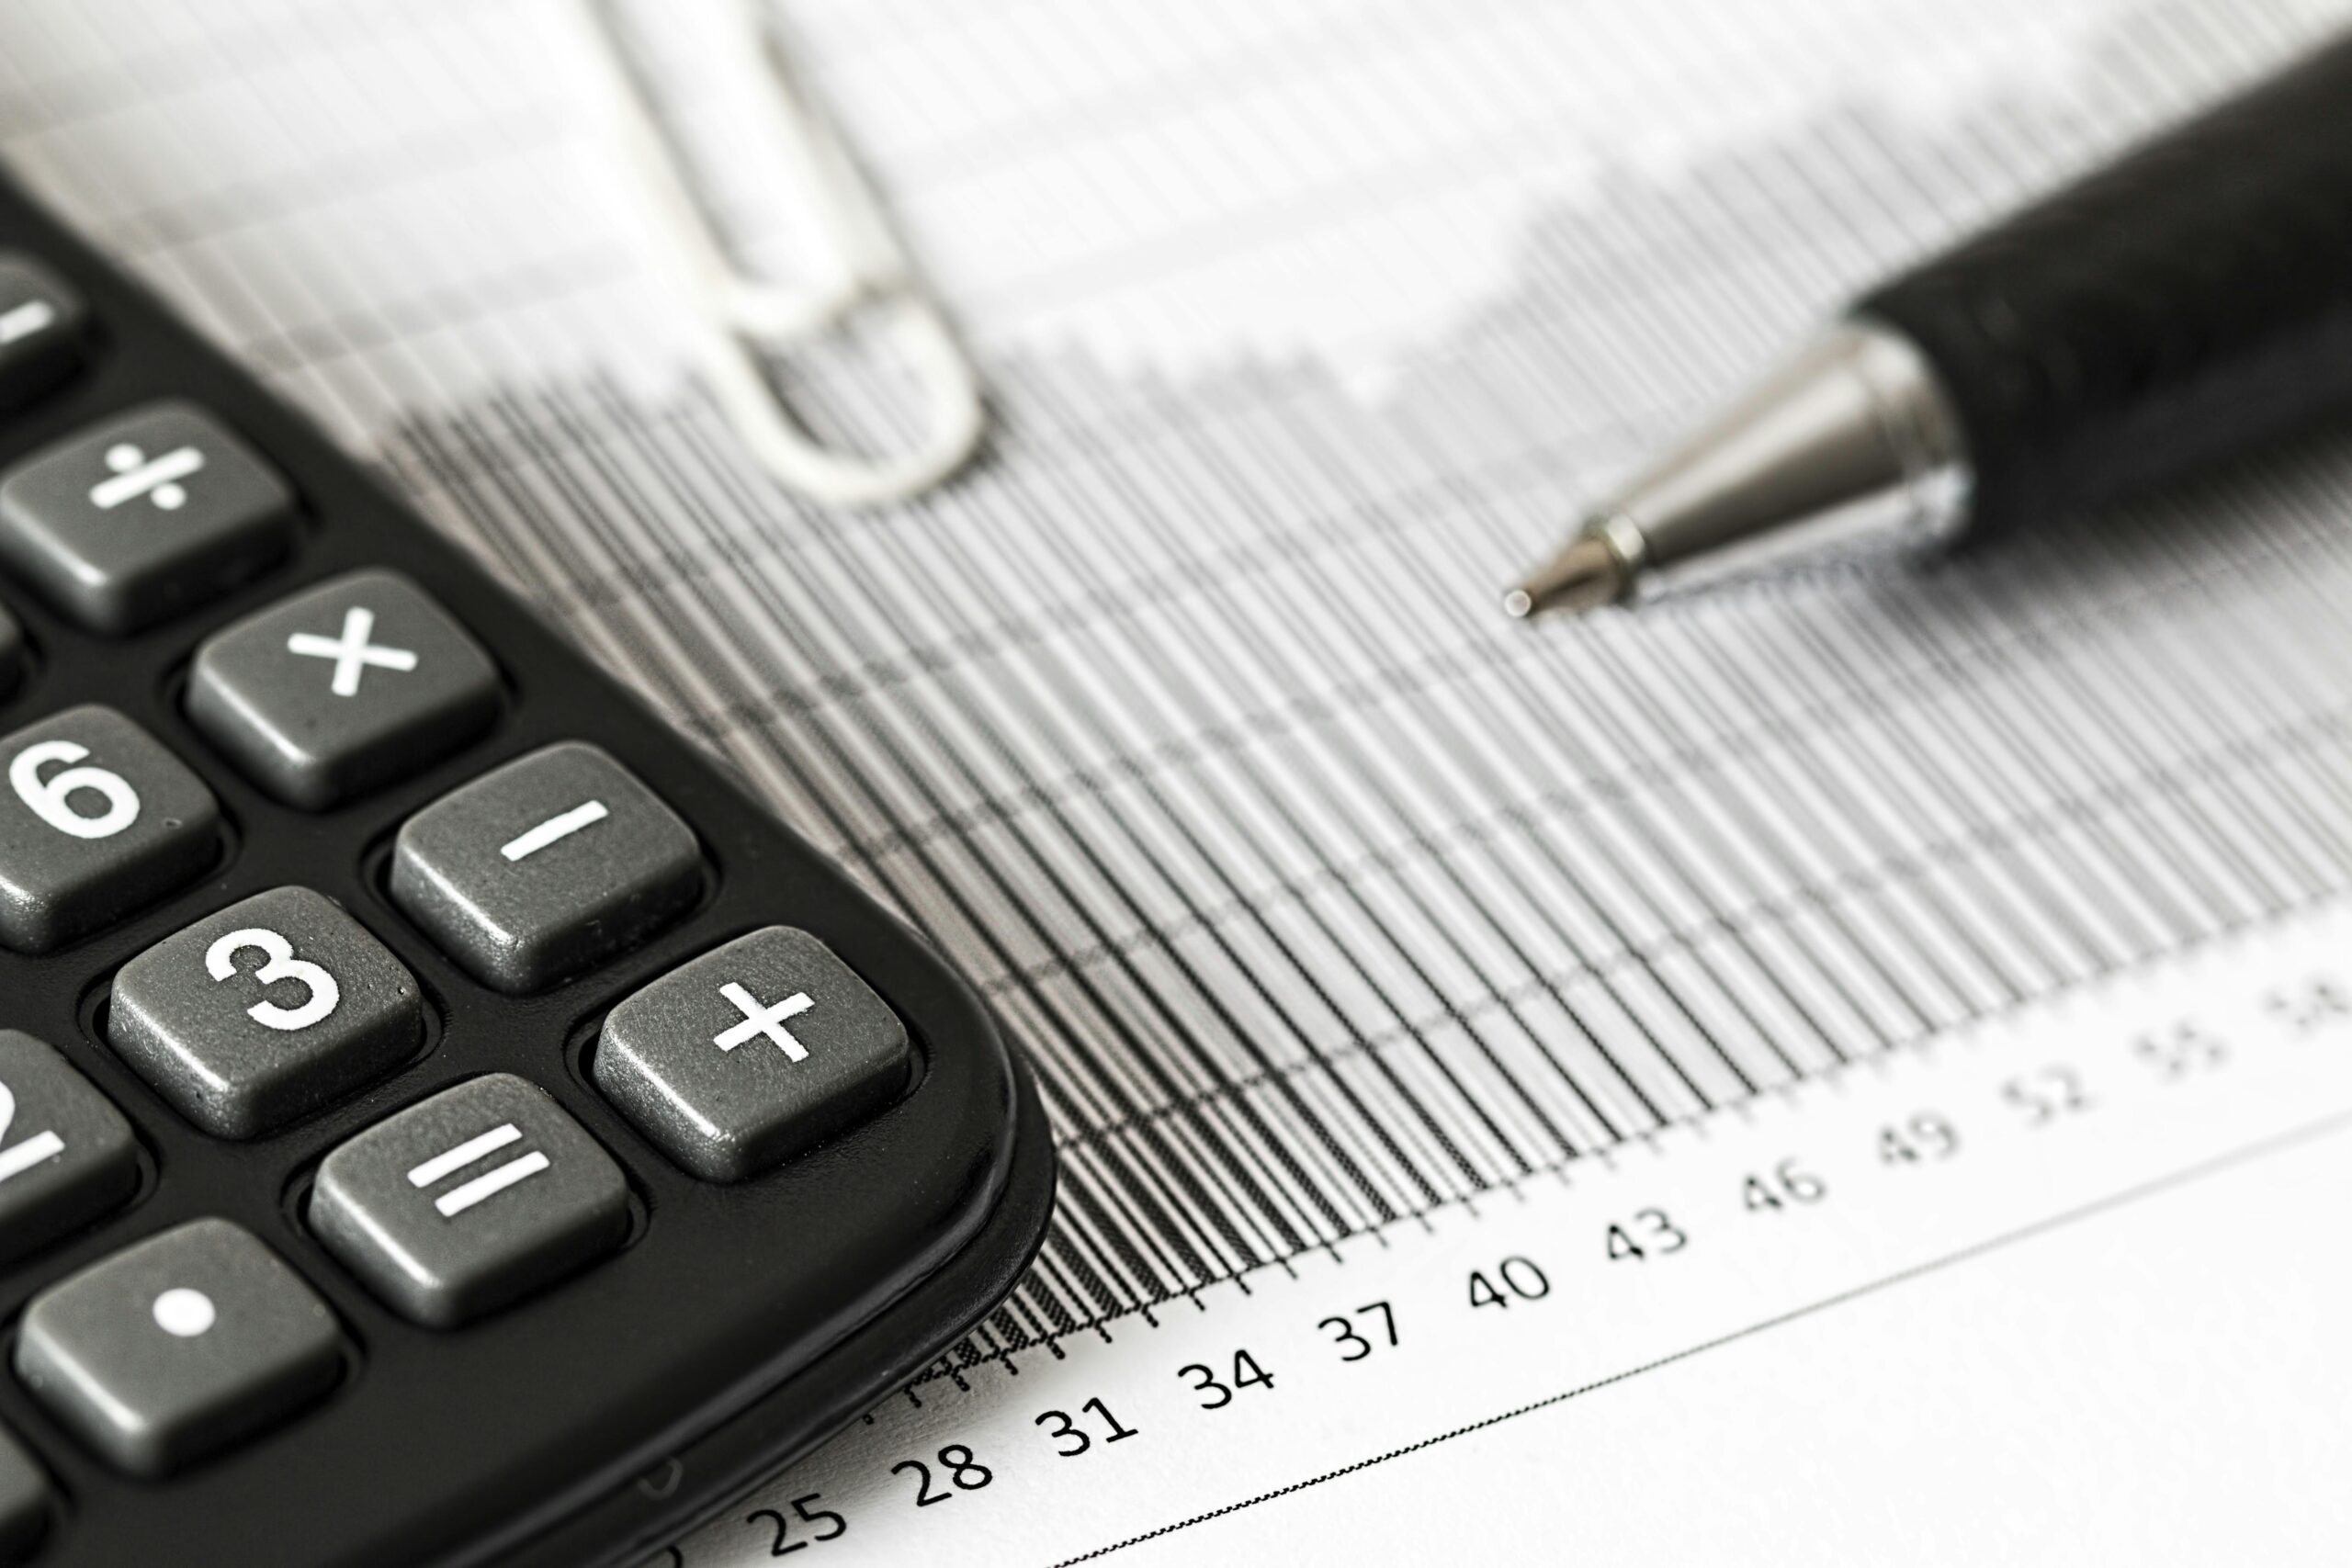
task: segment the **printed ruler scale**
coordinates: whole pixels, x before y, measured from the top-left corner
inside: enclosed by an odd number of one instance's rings
[[[1049,1564],[1130,1555],[1246,1508],[1268,1507],[1503,1423],[1608,1421],[1585,1397],[1880,1292],[1917,1290],[2007,1249],[2352,1128],[2352,910],[2333,907],[1912,1048],[1860,1063],[1736,1109],[1679,1125],[1593,1161],[1267,1268],[1039,1350],[941,1371],[657,1562],[720,1568],[799,1555],[809,1565],[934,1562]],[[1215,1538],[1181,1542],[1213,1560]]]

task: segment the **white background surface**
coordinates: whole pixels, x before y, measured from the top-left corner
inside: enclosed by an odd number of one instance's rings
[[[0,14],[0,148],[34,185],[415,494],[428,512],[907,911],[986,986],[1046,1079],[1066,1166],[1063,1219],[1035,1278],[939,1373],[683,1549],[694,1567],[768,1560],[758,1507],[816,1493],[849,1523],[800,1561],[1063,1562],[1647,1363],[2335,1116],[2348,1104],[2343,1044],[2281,1037],[2261,998],[2335,961],[2352,867],[2352,667],[2344,454],[2310,451],[2148,510],[2131,532],[2045,539],[1928,583],[1804,582],[1687,614],[1525,634],[1491,617],[1495,588],[1646,446],[1868,277],[2310,41],[2341,9],[2292,4],[1385,5],[1371,0],[800,0],[790,23],[986,364],[1001,426],[989,464],[925,507],[825,517],[763,486],[682,377],[682,336],[554,0],[17,0]],[[1136,1561],[2332,1562],[2346,1556],[2343,1135],[2324,1133],[1551,1406],[1123,1550]],[[721,192],[763,262],[787,276],[815,265],[729,119],[729,78],[662,4]],[[2226,1070],[2166,1086],[2130,1049],[2140,1022],[2218,1009],[2236,1021]],[[1999,1085],[2052,1054],[2080,1058],[2103,1103],[2079,1123],[2030,1132]],[[1693,1213],[1690,1253],[1631,1279],[1595,1249],[1606,1216],[1657,1202]],[[1932,1101],[1963,1126],[1965,1153],[1914,1182],[1871,1163],[1875,1128]],[[1819,1164],[1832,1192],[1801,1215],[1742,1212],[1738,1179],[1792,1154]],[[1512,1251],[1549,1260],[1544,1302],[1472,1314],[1465,1271]],[[876,393],[797,364],[782,376],[820,423],[887,431]],[[1034,1418],[1102,1396],[1137,1436],[1061,1461]],[[989,1485],[917,1510],[903,1463],[958,1442],[991,1468]],[[1179,1369],[1246,1345],[1277,1379],[1203,1413]],[[1317,1321],[1378,1298],[1400,1312],[1399,1344],[1342,1366]]]

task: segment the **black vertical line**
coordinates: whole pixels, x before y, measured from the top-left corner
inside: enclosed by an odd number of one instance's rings
[[[1375,516],[1380,508],[1367,496],[1354,492],[1295,410],[1287,404],[1271,411],[1270,420],[1238,432],[1238,439],[1254,443],[1265,471],[1291,488],[1292,500],[1303,517],[1312,515],[1296,470],[1272,456],[1259,434],[1278,425],[1283,432],[1285,455],[1316,465],[1331,491],[1350,498],[1339,527]],[[1591,976],[1702,1108],[1710,1103],[1698,1087],[1665,1052],[1650,1029],[1542,895],[1531,887],[1510,855],[1489,856],[1519,897],[1584,974]],[[1498,922],[1491,922],[1603,1064],[1656,1126],[1668,1118],[1544,970]],[[1430,698],[1417,705],[1414,712],[1443,735],[1445,749],[1498,802],[1510,799],[1510,785],[1488,762],[1471,731],[1445,718],[1446,703]],[[1353,560],[1344,547],[1329,551],[1329,559],[1346,562],[1363,589],[1365,603],[1381,603],[1395,626],[1412,636],[1423,655],[1438,655],[1442,647],[1429,632],[1427,615],[1383,599],[1369,570]],[[1588,909],[1595,901],[1577,874],[1537,829],[1533,813],[1514,804],[1505,813],[1567,892]],[[1369,663],[1381,656],[1361,615],[1348,617],[1361,655]],[[1448,694],[1448,701],[1484,705],[1474,680],[1464,680]],[[1358,528],[1379,546],[1396,551],[1401,543],[1390,529]],[[1329,520],[1317,518],[1317,533],[1328,542],[1336,536]],[[1467,805],[1454,793],[1453,815],[1467,818]],[[1555,1061],[1554,1070],[1568,1077],[1568,1068]]]
[[[1114,812],[1109,812],[1123,838],[1149,865],[1162,885],[1277,1019],[1318,1072],[1324,1073],[1366,1132],[1380,1143],[1393,1166],[1420,1186],[1425,1202],[1435,1202],[1439,1195],[1351,1086],[1331,1072],[1325,1053],[1262,976],[1249,965],[1146,838]],[[1238,912],[1283,959],[1335,1021],[1348,1028],[1345,1015],[1226,866],[1170,803],[1151,769],[1136,758],[1122,756],[1114,767],[1119,776],[1134,784],[1216,883],[1232,898]],[[1276,1064],[1260,1049],[1237,1020],[1227,1018],[1229,1029],[1289,1106],[1323,1145],[1382,1222],[1396,1218],[1396,1211]],[[926,542],[962,587],[983,593],[1008,620],[1014,615],[955,529],[933,529]],[[1060,704],[1106,743],[1115,739],[1094,701],[1053,656],[1041,655],[1033,661]],[[1051,737],[1055,751],[1074,770],[1079,763],[1058,728],[1025,697],[1038,733]],[[1343,1232],[1351,1229],[1318,1191],[1314,1194],[1330,1223]],[[948,610],[954,596],[937,596],[937,608],[968,627],[972,620]],[[997,547],[1020,548],[1007,529]],[[968,502],[975,512],[986,510],[984,499]]]
[[[2145,672],[2125,665],[2103,639],[2092,646],[2148,724],[2169,735],[2187,755],[2196,739],[2174,714],[2170,704],[2176,700],[2188,708],[2216,736],[2229,734],[2228,724],[2199,681],[2183,676],[2165,682],[2161,696],[2145,689]],[[2325,875],[2314,876],[2306,856],[2289,844],[2275,820],[2267,814],[2249,814],[2250,821],[2280,865],[2303,884],[2307,896],[2328,885]],[[2343,868],[2352,870],[2352,849],[2312,816],[2291,790],[2278,790],[2275,804]],[[2277,723],[2285,722],[2285,716],[2272,698],[2267,681],[2290,678],[2284,670],[2258,666],[2261,678],[2245,684],[2244,700],[2258,705]],[[2154,637],[2141,638],[2146,657],[2179,675],[2184,668],[2177,649],[2170,637]],[[2147,540],[2193,576],[2178,537],[2179,526],[2149,528]],[[2207,639],[2206,658],[2237,661],[2245,650],[2224,631]],[[2186,523],[2185,514],[2166,506],[2167,522]],[[2241,503],[2251,509],[2254,498],[2245,497]],[[2232,609],[2233,623],[2242,618]]]
[[[1901,785],[1905,802],[1930,795],[1955,821],[1964,837],[1955,847],[1955,863],[1973,869],[1991,886],[1992,871],[2000,871],[2008,887],[2000,894],[2005,914],[2015,915],[2014,897],[2034,911],[2096,969],[2109,961],[2028,856],[2006,854],[1981,797],[1965,791],[1947,772],[1921,761],[1929,754],[1921,742],[1914,715],[1892,694],[1912,683],[1900,678],[1885,690],[1865,679],[1849,652],[1809,617],[1792,617],[1788,628],[1838,685],[1840,699],[1861,709],[1894,745],[1893,758],[1909,765]],[[2036,945],[2028,950],[2045,964],[2052,985],[2064,976],[2063,963]],[[1894,760],[1882,772],[1891,782],[1898,779]],[[1849,619],[1849,629],[1858,638],[1871,636]],[[1981,844],[1986,850],[1982,863],[1970,852]]]
[[[1249,1167],[1249,1157],[1214,1126],[1203,1106],[1187,1097],[1124,1014],[1098,987],[1047,919],[975,839],[966,837],[964,846],[1000,895],[1053,957],[1065,979],[1084,997],[1124,1047],[1124,1057],[1141,1068],[1164,1103],[1182,1102],[1179,1121],[1215,1161],[1216,1169],[1238,1187],[1256,1213],[1289,1230]],[[1146,979],[1012,812],[998,820],[1031,870],[1041,876],[1211,1081],[1224,1082],[1222,1072],[1181,1013]],[[1154,1125],[1145,1119],[1136,1128],[1161,1173],[1183,1193],[1197,1216],[1211,1225],[1245,1267],[1263,1259],[1259,1250],[1238,1234],[1236,1213],[1212,1197],[1193,1162],[1176,1157]],[[889,728],[876,721],[866,732],[888,755],[895,768],[934,814],[944,819],[952,815],[929,775]],[[988,794],[969,764],[904,695],[897,703],[918,729],[929,735],[934,750],[983,798]],[[1170,1226],[1166,1239],[1179,1249],[1195,1280],[1221,1276],[1164,1211],[1159,1218]],[[706,448],[703,458],[723,483],[731,479],[722,457]],[[763,576],[777,597],[797,584],[773,572]],[[852,573],[872,604],[872,584],[860,573]]]
[[[2233,868],[2262,914],[2276,914],[2286,907],[2276,888],[2196,806],[2186,792],[2175,795],[2173,806],[2193,834],[2207,843],[2224,868]],[[2105,735],[2120,755],[2151,774],[2164,771],[2136,731],[2120,722],[2095,694],[2052,679],[2085,719]],[[2238,929],[2247,919],[2232,913],[2233,898],[2201,874],[2191,876],[2189,858],[2168,832],[2165,845],[2178,875],[2201,896],[2224,929]],[[2075,651],[2091,658],[2098,657],[2104,638],[2095,635],[2064,647],[2037,626],[2026,626],[2019,639],[2049,661]],[[1995,586],[1986,597],[2008,608],[1996,613],[2016,614],[2017,597],[2004,586]],[[2117,690],[2136,693],[2136,681],[2125,674],[2117,681]],[[2049,558],[2060,560],[2061,543],[2053,537],[2049,543]],[[2058,717],[2047,703],[2041,703],[2043,711]],[[2148,820],[2159,820],[2151,810]]]
[[[1313,901],[1283,878],[1283,890],[1303,917],[1309,921],[1392,1017],[1402,1035],[1428,1048],[1426,1039],[1376,974],[1335,930]],[[1472,1188],[1482,1190],[1487,1181],[1463,1152],[1453,1137],[1375,1047],[1366,1049],[1365,1056]],[[1204,773],[1198,786],[1202,797],[1210,803],[1225,829],[1241,840],[1270,873],[1276,863],[1247,816],[1234,809],[1213,777]],[[1236,902],[1250,908],[1261,925],[1265,918],[1222,863],[1212,858],[1193,829],[1170,804],[1167,813],[1170,822],[1186,837]],[[1102,666],[1139,702],[1149,700],[1119,660],[1112,659]],[[1352,1031],[1352,1026],[1331,1001],[1322,985],[1301,964],[1299,975],[1331,1008],[1334,1017]],[[1044,509],[1050,513],[1083,514],[1085,507],[1065,492],[1057,496],[1057,504]],[[1406,1170],[1433,1202],[1438,1190],[1415,1161],[1406,1165]],[[1345,874],[1326,859],[1323,869],[1345,897],[1355,897]],[[1072,570],[1092,575],[1083,558],[1073,551],[1069,558]],[[1040,484],[1055,482],[1056,476],[1048,469],[1041,469]],[[1288,944],[1272,938],[1287,955]]]
[[[2009,632],[2000,613],[1984,606],[1987,596],[1967,574],[1954,573],[1938,599],[1951,613],[1950,622],[2000,679],[2000,701],[1985,703],[1984,709],[2009,730],[2018,761],[2045,781],[2056,800],[2070,797],[2062,777],[2046,761],[2052,754],[2064,755],[2090,784],[2095,797],[2078,800],[2078,820],[2098,838],[2114,879],[2136,891],[2162,926],[2170,927],[2173,942],[2158,943],[2159,951],[2197,940],[2202,933],[2192,908],[2158,880],[2151,862],[2177,868],[2183,851],[2143,798],[2109,782],[2112,774],[2084,749],[2075,732],[2043,697],[2037,684],[2042,668],[2035,656],[2048,645],[2020,640],[2031,631]],[[2152,855],[2137,852],[2111,824],[2102,801],[2134,829]],[[2046,547],[2037,541],[2036,556],[2046,558]]]
[[[1911,796],[1864,745],[1849,745],[1837,753],[1864,783],[1858,790],[1823,756],[1816,733],[1802,726],[1792,737],[1787,754],[1805,773],[1832,817],[1848,824],[1879,861],[1890,864],[1910,853],[1887,829],[1884,812],[1901,807]],[[1807,690],[1774,637],[1751,638],[1735,658],[1719,647],[1704,617],[1691,617],[1689,628],[1696,647],[1728,691],[1763,710],[1771,705],[1770,687],[1796,693]],[[1957,902],[1945,898],[1934,863],[1921,855],[1914,885],[1936,922],[1935,930],[1955,941],[2012,1003],[2022,1000],[2026,992]],[[1962,1003],[1966,1019],[1980,1016],[1982,1009],[1938,965],[1938,976]],[[1874,719],[1884,705],[1869,701],[1849,711],[1849,720]],[[1926,944],[1905,921],[1905,940],[1924,953]]]
[[[975,705],[960,705],[967,721],[1015,779],[1023,797],[1042,811],[1129,915],[1153,937],[1156,945],[1277,1095],[1341,1163],[1351,1182],[1386,1217],[1387,1205],[1250,1032],[1174,942],[1168,941],[1124,880],[1104,860],[1090,837],[1080,832],[1021,756]],[[1195,1045],[1196,1059],[1234,1113],[1242,1119],[1261,1152],[1278,1165],[1336,1234],[1356,1229],[1263,1119],[1204,1045]],[[1185,907],[1240,973],[1247,968],[1141,837],[1122,822],[1122,836]],[[844,557],[841,565],[887,619],[900,618],[887,583]],[[1252,1200],[1265,1205],[1286,1253],[1300,1250],[1305,1240],[1283,1213],[1253,1188]],[[933,591],[926,595],[931,612],[968,626],[968,621],[952,606],[956,596]],[[957,573],[958,585],[967,592],[987,581],[980,572]],[[978,774],[959,760],[952,763],[977,791],[983,787]],[[1051,734],[1054,728],[1032,708],[1034,733]],[[951,696],[955,671],[941,671],[942,692]],[[1173,1024],[1182,1015],[1169,1003],[1162,1011]],[[1090,929],[1108,943],[1107,933],[1089,918]],[[941,738],[940,750],[950,754],[953,749]],[[1069,755],[1057,735],[1055,748]],[[930,509],[918,505],[913,511],[927,516]]]
[[[830,726],[811,716],[802,736],[813,736],[836,768],[860,793],[876,815],[899,830],[899,840],[948,899],[967,927],[986,942],[1002,972],[1014,976],[1040,1016],[1051,1021],[1057,1040],[1121,1105],[1122,1114],[1133,1117],[1136,1106],[1101,1068],[1086,1035],[1040,986],[1031,981],[987,921],[891,807],[888,795],[872,783],[852,751],[832,736]],[[1146,1217],[1148,1231],[1177,1255],[1169,1261],[1168,1277],[1205,1279],[1214,1275],[1167,1207],[1175,1195],[1153,1196],[1148,1189],[1159,1185],[1163,1175],[1141,1172],[1113,1150],[1101,1155],[1127,1200]],[[657,446],[625,420],[618,426],[649,469],[662,476],[677,506],[673,521],[692,527],[707,545],[718,537],[715,521],[690,479]],[[1034,930],[1036,917],[1017,894],[1008,891],[1001,873],[978,846],[967,840],[963,846],[1005,900]],[[823,668],[790,619],[779,618],[777,629],[812,668]],[[1148,1132],[1144,1144],[1158,1156],[1164,1173],[1182,1182],[1189,1174]],[[704,473],[724,484],[725,461],[706,448],[699,452]],[[1144,1266],[1138,1253],[1129,1263],[1137,1280],[1148,1281],[1161,1277],[1160,1270]],[[790,744],[764,748],[775,759],[798,773]],[[1130,1227],[1104,1227],[1105,1235],[1130,1246]],[[1101,1017],[1115,1016],[1091,990],[1085,993]],[[745,515],[759,516],[756,504],[739,495],[736,502]],[[877,722],[867,719],[866,732],[888,750]],[[682,423],[678,434],[690,441],[700,434],[692,422]],[[875,856],[861,856],[871,868],[879,865]],[[810,789],[812,798],[823,799],[823,792]],[[856,723],[853,707],[842,716]],[[593,524],[593,507],[582,520]],[[1194,1193],[1196,1208],[1208,1210]]]
[[[1205,663],[1214,663],[1224,671],[1229,689],[1247,689],[1248,682],[1226,651],[1229,644],[1244,648],[1261,670],[1279,672],[1283,666],[1272,657],[1267,641],[1212,593],[1198,596],[1220,620],[1223,636],[1202,632],[1201,622],[1189,607],[1189,596],[1175,596],[1163,608],[1193,626],[1193,650]],[[1491,1068],[1560,1154],[1574,1154],[1577,1148],[1535,1096],[1504,1062],[1499,1053],[1469,1019],[1461,1002],[1432,984],[1431,993],[1440,998]],[[1476,978],[1481,988],[1523,1034],[1528,1027],[1451,928],[1388,856],[1379,857],[1392,888]],[[1114,460],[1102,468],[1106,479],[1126,490],[1136,516],[1158,516],[1171,524],[1157,499],[1165,490],[1145,492],[1127,484],[1125,471]],[[1351,840],[1369,845],[1375,840],[1334,791],[1321,804],[1343,823]],[[1500,1150],[1526,1174],[1535,1168],[1519,1145],[1488,1119],[1489,1129],[1500,1141]],[[1302,771],[1308,767],[1313,750],[1302,745],[1297,751],[1297,763]],[[1166,472],[1159,476],[1168,489],[1179,484],[1181,476]],[[1407,822],[1408,833],[1427,852],[1431,850]],[[1136,456],[1140,445],[1129,443],[1123,455]],[[1386,928],[1366,906],[1366,918]],[[1390,939],[1400,953],[1406,944]],[[1285,819],[1295,819],[1284,804]],[[1269,803],[1280,797],[1269,790]]]
[[[1430,862],[1443,874],[1464,904],[1596,1046],[1605,1062],[1611,1060],[1550,977],[1481,896],[1464,883],[1440,845],[1424,832],[1409,807],[1381,778],[1378,765],[1336,722],[1331,728],[1334,748],[1345,752],[1358,774],[1378,795],[1389,817],[1420,842],[1430,843]],[[1293,617],[1289,630],[1303,642],[1311,639],[1332,670],[1355,669],[1363,700],[1344,699],[1357,711],[1378,705],[1378,674],[1386,655],[1351,610],[1349,594],[1329,595],[1324,606],[1351,629],[1357,648],[1352,657],[1334,649],[1317,626],[1311,608]],[[1611,1142],[1624,1134],[1508,1000],[1503,1010]],[[1216,474],[1230,493],[1245,493],[1248,488],[1213,446],[1184,423],[1172,425],[1204,471]],[[1507,854],[1490,854],[1486,858],[1528,908],[1541,906]],[[1442,705],[1433,700],[1409,705],[1407,710],[1434,730],[1452,729],[1442,719]],[[1444,773],[1425,754],[1406,756],[1406,768],[1435,787]],[[1468,820],[1475,813],[1449,784],[1443,788],[1447,816],[1455,820]],[[1449,755],[1464,759],[1467,750],[1458,732],[1437,738]],[[1480,983],[1498,997],[1509,994],[1476,968]],[[1656,1111],[1643,1096],[1643,1103],[1655,1119]],[[1236,615],[1235,624],[1249,625],[1247,617]],[[1411,617],[1399,613],[1396,618],[1401,625]],[[1342,549],[1327,558],[1344,558]]]
[[[1259,791],[1259,803],[1271,811],[1398,961],[1463,1029],[1465,1036],[1491,1055],[1475,1027],[1413,953],[1371,905],[1354,881],[1340,868],[1319,835],[1309,829],[1282,789],[1267,775],[1247,744],[1235,749],[1230,759]],[[1509,1136],[1419,1028],[1404,1020],[1410,1037],[1422,1048],[1424,1061],[1445,1081],[1460,1106],[1483,1126],[1494,1146],[1521,1167],[1522,1175],[1530,1168]],[[1094,472],[1102,483],[1119,491],[1139,516],[1155,517],[1165,526],[1174,521],[1159,512],[1149,498],[1136,490],[1101,449],[1094,449]],[[1162,664],[1160,672],[1170,692],[1195,716],[1215,716],[1216,705],[1205,702],[1171,664]],[[1070,569],[1091,577],[1098,589],[1108,592],[1087,556],[1064,536]],[[1072,438],[1092,449],[1099,436],[1091,429]],[[1050,400],[1050,390],[1032,383],[1027,389],[1034,398]],[[1488,1182],[1482,1174],[1477,1184],[1482,1190]],[[1136,626],[1139,642],[1146,634]]]
[[[1790,816],[1793,831],[1826,842],[1833,837],[1819,797],[1829,794],[1806,750],[1804,734],[1790,730],[1774,720],[1770,724],[1780,743],[1758,750],[1758,772],[1770,776],[1768,786]],[[1742,660],[1712,659],[1708,629],[1694,626],[1674,649],[1661,646],[1655,663],[1683,694],[1688,705],[1712,720],[1718,733],[1730,728],[1733,721],[1722,700],[1698,679],[1675,668],[1687,658],[1713,672],[1723,686],[1739,689],[1732,671]],[[1822,887],[1816,895],[1825,915],[1924,1033],[1939,1026],[1894,966],[1867,938],[1833,887]],[[1932,943],[1901,908],[1892,890],[1901,876],[1892,867],[1883,877],[1878,913],[1897,930],[1899,944],[1966,1013],[1973,1010],[1969,995],[1939,961]],[[1801,898],[1809,881],[1803,863],[1751,802],[1745,807]],[[1720,634],[1724,617],[1690,617],[1694,622],[1705,620]],[[1769,706],[1752,686],[1745,688],[1767,712]],[[1751,659],[1756,638],[1742,639]],[[1740,790],[1721,792],[1748,801]]]

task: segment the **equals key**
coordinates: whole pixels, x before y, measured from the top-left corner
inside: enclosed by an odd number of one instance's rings
[[[491,1074],[458,1084],[386,1119],[341,1145],[322,1163],[308,1208],[309,1224],[333,1254],[393,1310],[420,1324],[449,1328],[548,1287],[620,1246],[629,1226],[626,1179],[611,1157],[545,1089],[514,1075]]]

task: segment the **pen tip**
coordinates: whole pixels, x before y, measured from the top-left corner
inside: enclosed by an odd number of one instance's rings
[[[1577,537],[1522,582],[1506,592],[1501,604],[1507,615],[1524,620],[1555,609],[1579,614],[1621,601],[1631,583],[1619,555],[1600,539],[1590,535]]]

